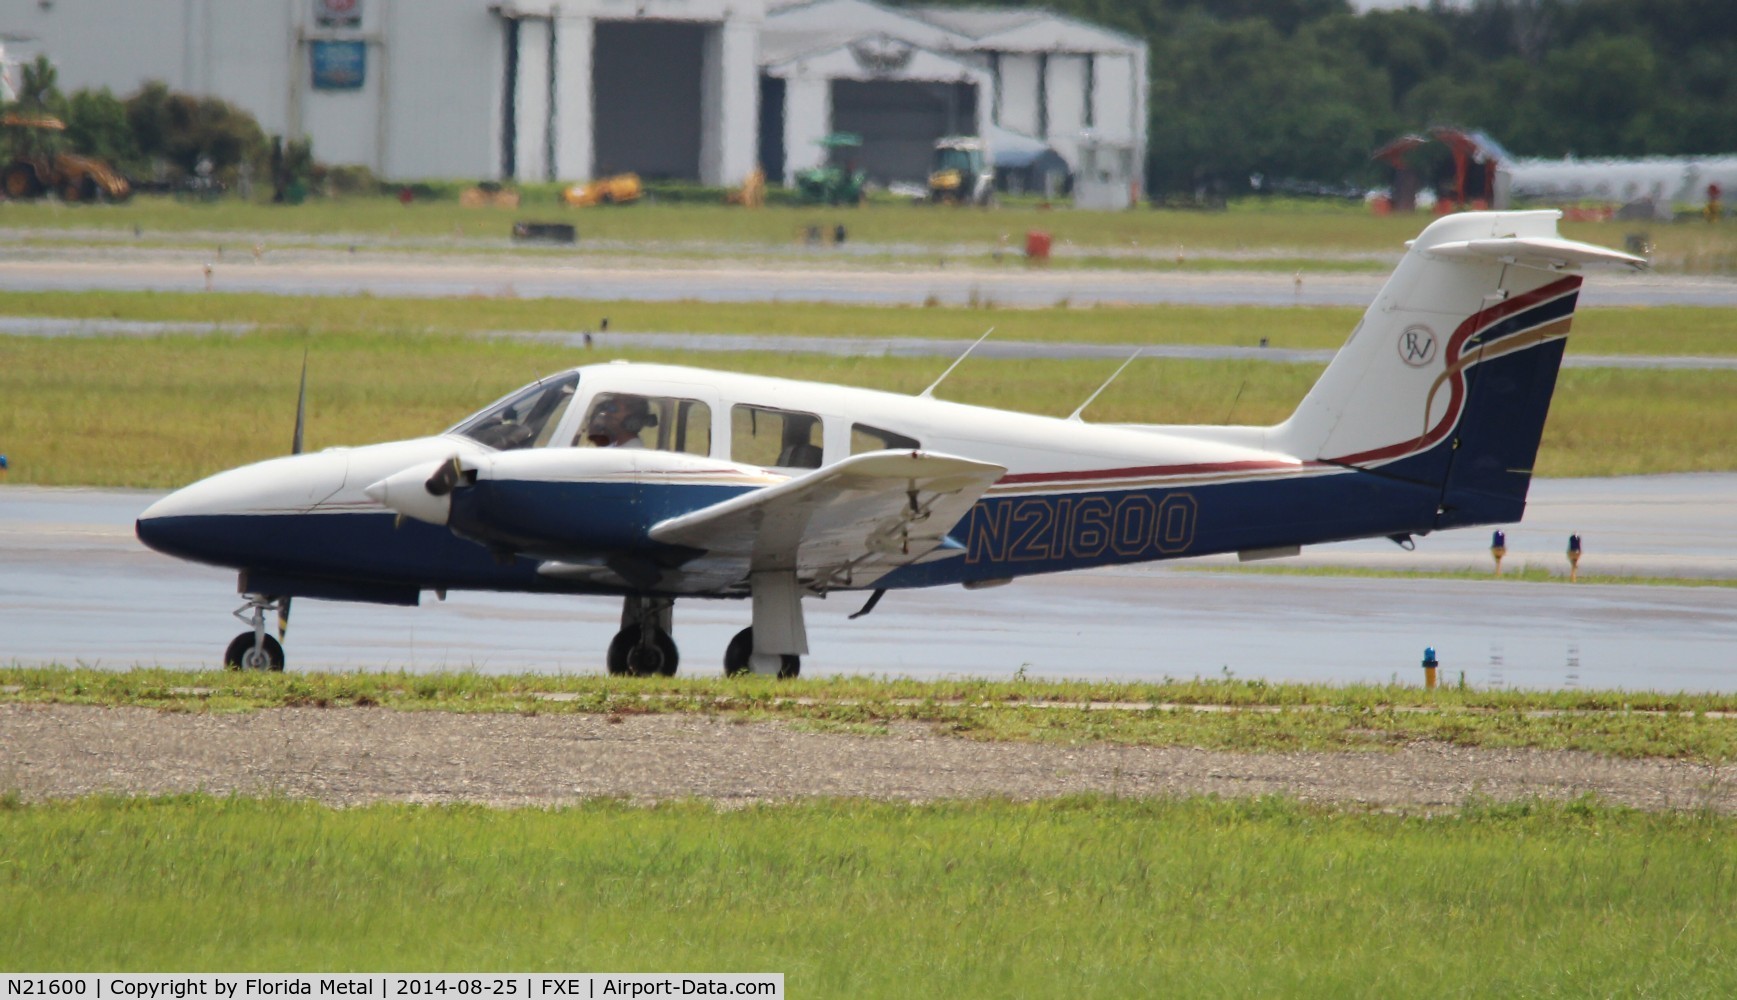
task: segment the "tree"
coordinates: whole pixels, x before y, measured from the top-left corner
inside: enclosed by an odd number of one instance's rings
[[[125,104],[105,88],[95,91],[86,89],[75,92],[67,102],[65,118],[67,126],[66,137],[69,144],[78,152],[100,158],[124,173],[137,174],[143,166],[136,140],[128,123]]]
[[[15,104],[9,110],[21,119],[36,120],[59,117],[64,101],[58,89],[56,69],[45,55],[39,55],[33,62],[23,66]],[[49,156],[61,150],[66,145],[59,128],[22,124],[5,129],[10,156],[35,157]]]
[[[225,101],[170,91],[164,83],[153,81],[126,100],[126,117],[142,158],[161,162],[173,173],[183,177],[199,176],[202,163],[209,163],[209,172],[224,183],[233,182],[239,166],[245,162],[263,168],[267,151],[266,137],[254,117]]]

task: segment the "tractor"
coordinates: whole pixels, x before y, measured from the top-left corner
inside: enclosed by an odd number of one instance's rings
[[[22,152],[10,159],[0,171],[0,190],[10,199],[23,200],[54,192],[66,203],[101,200],[120,201],[130,197],[131,187],[128,181],[100,159],[68,153]],[[66,125],[52,116],[26,116],[10,113],[0,117],[0,125],[11,128],[63,131]]]

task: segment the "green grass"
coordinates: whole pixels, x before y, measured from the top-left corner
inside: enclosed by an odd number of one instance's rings
[[[1028,202],[991,211],[944,209],[887,201],[856,209],[815,206],[772,206],[756,211],[705,203],[644,203],[611,209],[570,210],[555,203],[556,186],[533,186],[519,209],[465,209],[452,200],[420,202],[407,207],[388,197],[317,199],[296,207],[227,200],[194,204],[160,197],[138,197],[123,205],[71,206],[48,202],[0,204],[0,226],[48,232],[80,229],[104,240],[149,240],[160,234],[209,233],[251,238],[256,234],[430,240],[457,247],[499,243],[520,217],[574,221],[582,239],[650,244],[692,241],[771,245],[800,242],[808,226],[845,224],[854,242],[1020,248],[1028,230],[1049,231],[1057,246],[1147,248],[1192,256],[1274,250],[1305,258],[1321,253],[1397,255],[1433,218],[1427,215],[1377,217],[1358,205],[1243,200],[1220,212],[1137,209],[1114,213],[1075,211],[1063,205],[1047,209]],[[1655,261],[1662,270],[1725,274],[1737,270],[1737,225],[1609,223],[1563,223],[1568,237],[1621,248],[1630,234],[1641,233],[1656,246]]]
[[[957,997],[1730,995],[1737,990],[1737,821],[1701,813],[1646,815],[1582,802],[1470,806],[1437,814],[1383,815],[1265,798],[1251,801],[1071,799],[1031,804],[973,801],[916,807],[831,800],[722,810],[698,803],[642,808],[608,801],[552,810],[382,805],[339,810],[306,803],[192,797],[158,800],[91,799],[0,810],[0,966],[37,971],[465,970],[781,971],[793,997]]]
[[[783,682],[760,678],[629,679],[583,676],[368,673],[203,673],[141,668],[125,671],[16,666],[0,669],[0,702],[146,706],[166,711],[240,712],[279,707],[382,707],[394,710],[563,714],[701,713],[748,719],[779,719],[811,727],[862,733],[886,732],[894,722],[920,722],[972,739],[1073,744],[1099,742],[1263,752],[1318,750],[1382,752],[1423,739],[1474,747],[1520,747],[1721,762],[1737,759],[1737,705],[1735,695],[1640,692],[1478,690],[1450,685],[1433,691],[1406,685],[1308,685],[1222,678],[1143,683],[1004,681],[924,681],[845,678]]]
[[[1093,344],[1255,346],[1265,337],[1273,349],[1338,349],[1362,315],[1361,309],[1330,307],[1089,306],[1036,309],[832,305],[828,304],[652,302],[550,299],[281,296],[254,293],[82,292],[0,292],[0,315],[207,324],[341,332],[408,331],[457,334],[496,331],[595,331],[605,316],[615,332],[733,333],[830,337],[891,337],[974,339],[992,325],[998,340]],[[1737,356],[1737,325],[1728,309],[1666,306],[1592,309],[1578,312],[1569,348],[1570,355]]]
[[[1395,254],[1428,223],[1426,218],[1379,218],[1362,211],[1205,213],[1140,210],[1110,213],[1014,206],[991,211],[951,209],[883,202],[858,209],[821,206],[772,206],[752,211],[720,204],[643,203],[609,209],[569,209],[554,203],[551,192],[535,192],[519,209],[466,209],[453,200],[420,202],[407,207],[390,198],[317,199],[295,207],[226,200],[202,204],[142,196],[122,205],[68,206],[55,203],[7,203],[0,207],[0,225],[35,230],[80,229],[122,238],[148,238],[159,233],[213,232],[246,235],[265,233],[328,237],[345,234],[394,238],[437,238],[456,246],[503,240],[517,218],[559,219],[577,224],[581,242],[595,239],[639,242],[716,241],[754,246],[802,242],[808,226],[845,224],[852,241],[948,246],[976,243],[986,251],[1001,246],[1021,249],[1028,229],[1049,231],[1056,245],[1155,247],[1164,251],[1280,249],[1388,252]]]
[[[944,360],[761,354],[695,356],[633,351],[590,352],[550,345],[403,332],[317,334],[283,331],[243,336],[72,339],[0,337],[0,452],[10,455],[12,483],[166,488],[287,450],[303,348],[310,349],[309,448],[390,440],[436,432],[518,385],[560,368],[616,356],[665,361],[908,392],[919,392],[946,366]],[[1737,372],[1575,369],[1563,373],[1537,469],[1546,476],[1737,470]],[[1090,409],[1092,420],[1168,423],[1273,423],[1290,414],[1318,375],[1317,366],[1147,359],[1130,368]],[[948,378],[942,397],[992,406],[1019,399],[1020,410],[1066,416],[1113,370],[1114,362],[971,360]]]

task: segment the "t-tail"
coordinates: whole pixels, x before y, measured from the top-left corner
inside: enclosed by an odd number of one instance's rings
[[[1645,267],[1641,258],[1558,236],[1556,211],[1463,213],[1435,221],[1416,240],[1346,343],[1294,414],[1264,435],[1269,445],[1289,454],[1441,489],[1435,528],[1518,521],[1521,516],[1582,279],[1569,271],[1586,263]]]

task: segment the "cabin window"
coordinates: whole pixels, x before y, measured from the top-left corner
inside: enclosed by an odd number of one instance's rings
[[[821,420],[816,414],[739,404],[732,408],[732,441],[731,458],[737,462],[764,467],[816,469],[822,466]]]
[[[547,444],[573,396],[579,381],[579,373],[573,372],[565,375],[540,381],[502,400],[453,428],[450,432],[466,436],[484,445],[501,450],[511,450]]]
[[[853,424],[851,436],[851,454],[855,455],[870,452],[886,450],[918,450],[921,446],[917,439],[891,431],[860,424]]]
[[[711,446],[711,412],[708,403],[689,398],[622,393],[599,393],[592,402],[573,441],[575,447],[625,447],[709,455]]]

